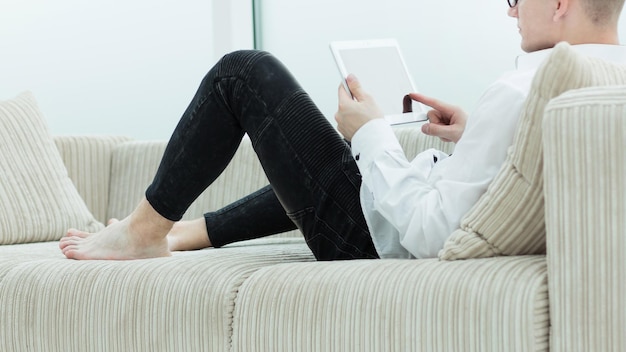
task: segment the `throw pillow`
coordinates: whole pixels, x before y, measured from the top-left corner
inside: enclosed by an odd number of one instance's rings
[[[542,121],[545,107],[550,100],[569,90],[591,86],[613,85],[626,83],[626,66],[621,66],[598,59],[588,57],[576,52],[568,43],[559,43],[537,72],[533,80],[530,92],[523,109],[512,147],[509,149],[506,161],[486,192],[462,220],[460,228],[452,234],[438,255],[441,260],[448,260],[489,257],[503,255],[544,254],[546,249],[546,238],[543,191],[543,174]]]
[[[26,92],[11,100],[0,101],[0,244],[13,244],[59,240],[65,233],[68,228],[72,227],[92,232],[100,229],[104,226],[96,221],[79,195],[68,175],[59,153],[49,132],[32,93]]]

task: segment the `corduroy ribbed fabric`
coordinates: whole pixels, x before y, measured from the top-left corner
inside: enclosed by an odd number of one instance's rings
[[[0,101],[0,244],[10,244],[57,240],[64,236],[70,227],[92,232],[103,227],[90,212],[70,179],[34,97],[29,91],[11,100]]]
[[[541,255],[524,257],[483,259],[467,261],[443,262],[435,259],[419,260],[389,260],[322,263],[301,263],[266,267],[254,273],[240,288],[235,307],[232,352],[351,351],[370,352],[419,351],[515,352],[548,351],[549,332],[547,279],[545,260]]]
[[[130,140],[130,138],[118,136],[57,136],[54,140],[67,170],[70,178],[90,211],[99,222],[106,223],[108,219],[106,215],[108,205],[111,170],[111,157],[114,149],[122,143]]]
[[[446,242],[439,254],[440,259],[449,260],[509,255],[540,254],[545,253],[546,239],[543,188],[543,159],[541,138],[544,109],[549,101],[568,90],[591,86],[602,86],[626,83],[626,66],[621,66],[598,59],[587,57],[574,51],[568,43],[559,43],[550,55],[538,70],[533,80],[530,92],[524,106],[513,144],[508,153],[506,161],[484,195],[480,198],[478,202],[462,219],[460,229],[454,232]]]
[[[0,316],[1,322],[0,351],[7,352],[42,351],[51,352],[98,352],[131,351],[169,352],[174,351],[230,351],[233,311],[239,287],[255,271],[266,266],[295,261],[312,261],[313,257],[301,239],[275,239],[274,243],[282,243],[279,247],[253,245],[213,250],[174,253],[174,257],[131,261],[77,261],[65,259],[54,242],[21,245],[10,253],[17,254],[21,247],[28,255],[24,257],[13,256],[6,260],[4,246],[0,247]]]
[[[626,247],[626,86],[587,88],[569,92],[553,100],[546,109],[544,124],[545,190],[548,266],[550,280],[551,352],[606,351],[626,351],[626,299],[626,262],[624,256]]]

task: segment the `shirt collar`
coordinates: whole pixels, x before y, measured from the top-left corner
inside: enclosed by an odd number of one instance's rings
[[[626,46],[619,45],[597,44],[580,44],[571,46],[576,51],[587,56],[600,58],[611,62],[626,63]],[[553,49],[546,49],[518,56],[516,59],[516,66],[517,70],[528,70],[537,69],[540,65],[549,55]]]

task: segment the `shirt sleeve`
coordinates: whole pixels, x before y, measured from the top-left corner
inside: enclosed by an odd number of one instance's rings
[[[477,202],[497,173],[506,157],[507,148],[512,144],[513,135],[525,96],[523,92],[509,85],[497,82],[485,92],[468,121],[466,130],[451,156],[433,149],[421,153],[409,162],[390,125],[383,119],[372,120],[357,131],[352,140],[352,151],[363,178],[363,189],[368,192],[370,209],[364,209],[364,212],[375,212],[377,216],[365,218],[384,218],[396,230],[398,234],[371,233],[375,243],[385,243],[385,237],[394,238],[412,255],[418,258],[436,257],[449,235],[459,226],[461,218]]]

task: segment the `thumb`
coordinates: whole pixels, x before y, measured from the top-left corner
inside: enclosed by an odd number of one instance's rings
[[[342,84],[340,84],[338,88],[338,92],[339,100],[345,100],[349,99],[352,100],[352,98],[351,93],[347,91],[345,86],[342,82]]]
[[[355,75],[351,74],[349,74],[346,78],[346,82],[349,88],[352,95],[357,101],[361,101],[365,99],[367,95],[365,91],[363,90],[360,82],[356,77]]]
[[[451,141],[454,136],[454,132],[451,130],[449,125],[441,125],[433,123],[427,123],[421,126],[422,132],[427,135],[438,137],[445,141]]]

